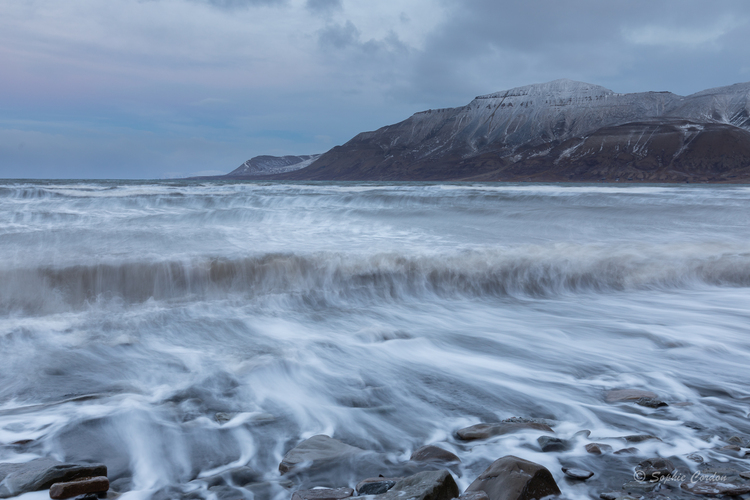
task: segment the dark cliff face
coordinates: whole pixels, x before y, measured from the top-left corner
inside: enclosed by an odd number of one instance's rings
[[[656,182],[750,182],[750,83],[708,90],[684,98],[664,91],[619,95],[600,86],[566,80],[559,80],[478,97],[467,106],[419,113],[402,122],[358,135],[345,144],[328,151],[306,168],[285,174],[278,178],[308,180],[418,180],[595,181],[608,180]]]

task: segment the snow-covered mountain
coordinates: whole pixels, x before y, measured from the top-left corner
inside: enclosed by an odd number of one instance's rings
[[[420,112],[399,123],[361,134],[322,155],[307,167],[282,176],[289,179],[414,180],[613,180],[674,181],[697,180],[724,181],[750,180],[750,82],[707,90],[685,97],[666,92],[619,94],[600,86],[563,79],[542,84],[530,85],[477,97],[466,106]]]
[[[316,153],[315,155],[285,156],[280,157],[265,155],[253,157],[245,162],[238,168],[226,175],[226,177],[246,177],[261,176],[285,173],[307,167],[321,155]]]

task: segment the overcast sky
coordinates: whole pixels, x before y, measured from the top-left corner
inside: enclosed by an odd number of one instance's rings
[[[708,88],[750,81],[750,1],[656,0],[641,1],[589,0],[377,0],[1,0],[0,5],[0,178],[157,178],[229,172],[252,156],[321,153],[361,132],[397,122],[420,110],[464,105],[477,95],[564,77],[602,85],[618,92],[667,90],[684,95]]]

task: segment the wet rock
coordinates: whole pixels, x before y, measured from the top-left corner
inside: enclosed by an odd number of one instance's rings
[[[486,492],[479,490],[480,491],[466,492],[458,497],[459,500],[489,500],[489,497]]]
[[[62,463],[49,458],[42,458],[19,464],[12,464],[4,463],[0,464],[0,498],[7,498],[29,492],[47,489],[51,487],[54,483],[67,482],[86,477],[107,476],[107,466],[100,464],[80,464]]]
[[[432,445],[427,445],[421,447],[414,451],[410,457],[410,460],[424,462],[429,461],[452,462],[460,462],[459,457],[452,453],[442,448]]]
[[[110,483],[110,490],[120,493],[126,492],[132,490],[132,479],[126,477],[124,478],[120,478],[111,482]]]
[[[349,459],[359,454],[365,453],[365,450],[349,445],[325,435],[317,435],[303,441],[285,455],[282,460],[279,466],[279,471],[284,474],[303,464],[309,463],[311,465],[323,465],[334,461]]]
[[[658,397],[655,393],[649,391],[633,389],[620,389],[618,390],[614,390],[608,391],[605,395],[606,402],[610,403],[626,401],[636,401],[642,398],[650,398],[654,399]]]
[[[739,446],[744,446],[745,442],[745,441],[742,437],[738,436],[734,436],[730,437],[727,441],[732,444],[741,445]]]
[[[405,499],[414,500],[450,500],[459,496],[459,490],[451,474],[445,470],[440,471],[433,471],[421,472],[398,481],[389,491],[377,497],[378,500],[401,500]]]
[[[746,479],[750,479],[750,471],[744,471],[746,472],[742,472],[738,475],[742,478]]]
[[[566,441],[559,438],[547,436],[540,436],[537,440],[543,452],[558,452],[567,450],[569,447],[569,443]]]
[[[727,445],[720,448],[722,450],[732,451],[739,452],[741,451],[741,447],[736,445]]]
[[[216,496],[217,500],[241,500],[245,498],[245,496],[242,491],[238,489],[231,486],[225,485],[210,487],[208,491]],[[183,498],[182,496],[177,498]]]
[[[93,477],[69,482],[62,482],[51,485],[49,493],[51,499],[57,500],[75,497],[80,495],[104,493],[109,490],[109,482],[107,478],[103,476]]]
[[[641,497],[645,493],[651,492],[660,487],[660,482],[652,482],[642,481],[636,480],[625,483],[622,487],[623,491],[630,495],[633,495],[637,497]]]
[[[599,498],[603,500],[613,500],[622,499],[624,495],[623,494],[622,492],[603,492],[599,494]]]
[[[669,405],[663,401],[654,398],[648,397],[642,397],[637,400],[636,403],[641,406],[652,408],[656,408],[665,407]]]
[[[404,478],[399,477],[393,478],[388,478],[380,476],[380,477],[370,478],[360,481],[355,488],[358,495],[370,495],[381,494],[386,492],[395,486],[396,483]]]
[[[225,485],[244,486],[250,483],[257,482],[262,480],[262,474],[249,467],[237,467],[215,475],[199,478],[199,481],[205,482],[209,488],[214,486]]]
[[[636,466],[636,479],[643,481],[659,481],[659,478],[670,475],[675,469],[674,464],[669,460],[657,457],[648,459],[641,462]]]
[[[686,454],[686,458],[694,462],[699,463],[703,463],[704,460],[702,456],[696,453],[692,453],[687,455]]]
[[[595,474],[591,471],[577,468],[571,468],[563,467],[562,470],[567,477],[578,480],[587,480]]]
[[[628,448],[621,449],[619,450],[614,452],[614,454],[619,455],[633,455],[638,453],[640,451],[636,448],[634,447],[630,447]]]
[[[601,455],[601,454],[608,453],[612,452],[613,448],[609,445],[600,443],[590,443],[585,446],[586,451],[589,453]]]
[[[587,439],[590,437],[591,433],[591,431],[589,430],[582,430],[580,431],[579,431],[574,434],[574,438],[577,438],[582,437]]]
[[[459,439],[467,441],[471,440],[484,439],[496,436],[529,430],[536,430],[555,433],[547,424],[536,422],[502,422],[500,423],[490,424],[486,423],[478,424],[458,430],[456,435]]]
[[[680,487],[687,492],[697,495],[716,496],[722,495],[727,496],[736,496],[750,493],[750,485],[737,485],[728,483],[714,482],[683,482]]]
[[[354,493],[353,489],[344,487],[344,488],[329,489],[327,488],[319,488],[307,490],[298,490],[291,496],[292,500],[340,500],[351,497]]]
[[[495,461],[467,488],[466,492],[482,491],[486,492],[491,500],[526,500],[539,499],[548,495],[559,495],[560,491],[551,473],[544,466],[513,456],[506,456]]]
[[[706,430],[706,427],[702,425],[699,423],[692,421],[687,421],[682,424],[687,427],[695,430],[702,431]]]
[[[656,440],[661,441],[661,439],[652,435],[642,434],[640,435],[631,435],[625,436],[621,438],[628,442],[635,443],[651,440]]]

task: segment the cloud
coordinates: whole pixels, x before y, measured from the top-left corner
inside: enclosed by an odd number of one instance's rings
[[[210,5],[214,7],[231,10],[259,6],[269,6],[284,5],[289,2],[286,0],[191,0],[191,1]]]
[[[331,24],[322,29],[318,33],[318,43],[325,49],[333,48],[334,49],[342,49],[353,46],[359,43],[360,36],[360,32],[354,24],[350,21],[346,21],[346,23],[340,24]]]
[[[748,23],[736,19],[724,18],[708,26],[702,24],[698,26],[668,26],[651,24],[623,30],[624,37],[632,43],[641,45],[695,48],[709,46],[715,49],[718,40],[735,29]]]
[[[336,11],[340,11],[343,9],[342,0],[307,0],[305,5],[307,9],[316,14],[329,15]]]

